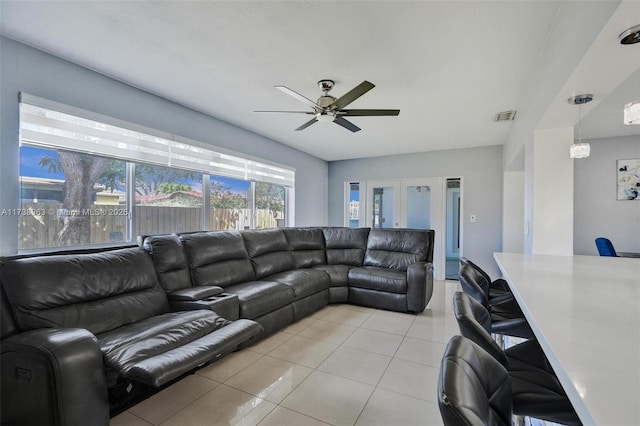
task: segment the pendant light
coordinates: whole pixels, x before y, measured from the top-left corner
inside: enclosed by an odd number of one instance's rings
[[[579,109],[578,134],[578,142],[571,145],[570,148],[570,158],[587,158],[590,154],[590,144],[581,142],[581,109],[582,105],[587,103],[593,100],[593,94],[583,94],[581,95],[577,95],[573,97],[568,99],[569,104],[578,105]]]

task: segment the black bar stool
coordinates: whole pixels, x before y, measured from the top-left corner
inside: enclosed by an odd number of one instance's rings
[[[522,312],[516,302],[511,293],[505,294],[499,297],[499,300],[493,299],[494,303],[491,303],[489,296],[489,288],[488,283],[473,267],[468,264],[462,264],[459,273],[459,277],[462,289],[466,293],[481,304],[490,313],[491,325],[491,333],[518,337],[527,339],[531,339],[535,337]]]
[[[507,369],[511,382],[514,414],[519,415],[533,417],[557,423],[572,425],[577,425],[581,424],[578,417],[537,340],[533,339],[503,350],[494,342],[489,333],[491,317],[483,306],[467,295],[458,291],[454,295],[454,312],[462,335],[468,338],[477,344]]]

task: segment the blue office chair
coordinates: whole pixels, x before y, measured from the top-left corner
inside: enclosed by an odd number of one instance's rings
[[[609,239],[603,237],[595,238],[595,243],[597,247],[600,256],[618,257],[613,245]]]

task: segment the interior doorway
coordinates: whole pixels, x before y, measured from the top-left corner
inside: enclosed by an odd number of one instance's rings
[[[461,250],[461,207],[462,203],[461,194],[461,178],[447,178],[446,181],[446,249],[445,278],[449,280],[459,280],[459,270]]]

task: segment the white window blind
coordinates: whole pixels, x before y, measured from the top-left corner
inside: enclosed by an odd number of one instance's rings
[[[245,157],[220,150],[214,150],[198,146],[197,142],[172,135],[158,136],[162,133],[151,129],[137,130],[140,126],[114,119],[33,96],[21,93],[20,98],[20,143],[24,144],[52,149],[60,149],[97,155],[137,162],[141,162],[190,170],[216,175],[293,187],[295,182],[295,169],[285,166]]]

